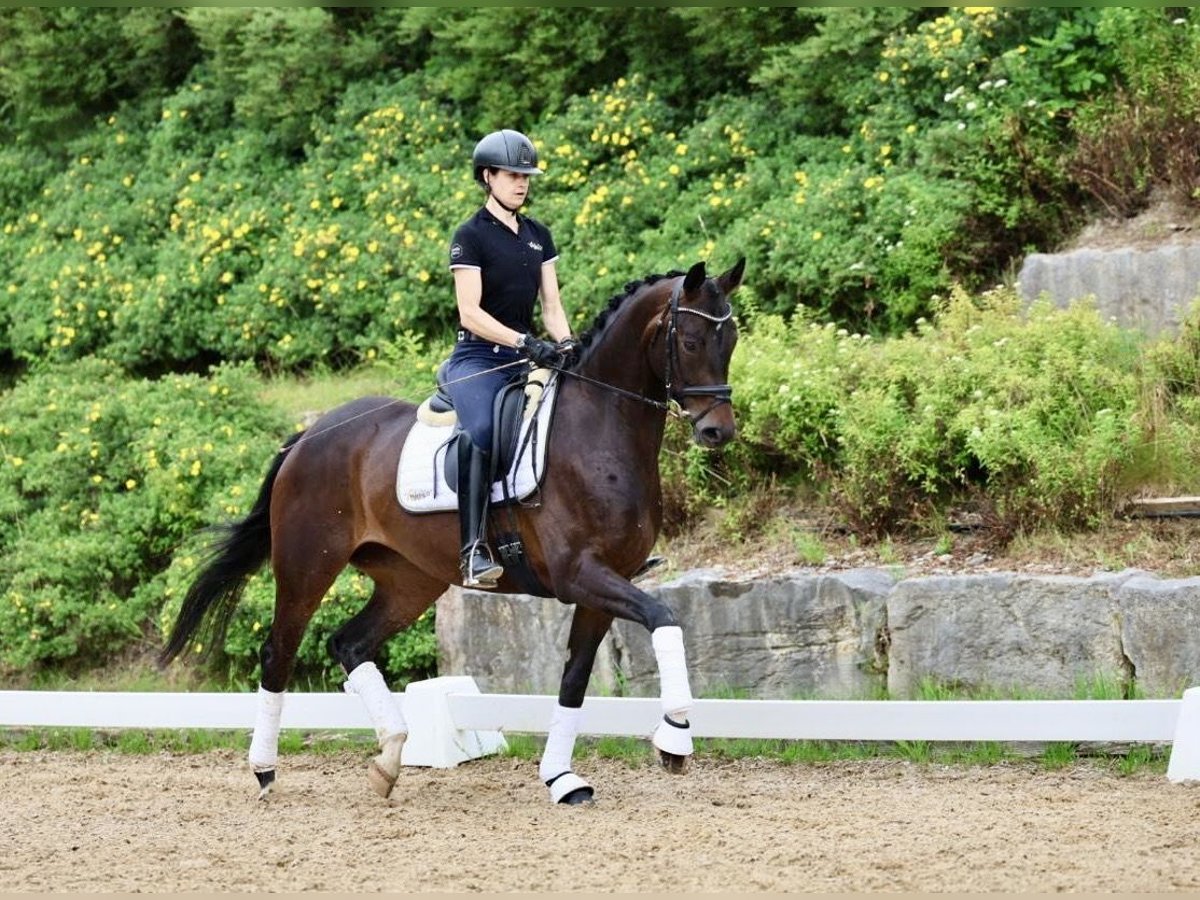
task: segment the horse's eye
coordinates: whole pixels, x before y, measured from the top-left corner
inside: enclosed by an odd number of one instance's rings
[[[693,339],[685,339],[683,342],[683,347],[686,352],[693,353],[697,351],[699,345],[697,341]]]

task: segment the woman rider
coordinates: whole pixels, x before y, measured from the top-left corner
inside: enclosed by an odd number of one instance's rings
[[[464,587],[494,588],[504,569],[494,561],[486,544],[486,510],[491,488],[492,413],[494,400],[501,387],[520,374],[521,366],[504,366],[525,357],[540,365],[557,364],[569,346],[570,330],[560,298],[556,267],[557,252],[548,227],[517,212],[527,200],[531,176],[542,174],[534,145],[523,133],[506,129],[489,134],[477,143],[473,155],[474,178],[486,192],[486,203],[454,232],[449,253],[461,330],[445,371],[446,386],[465,434],[458,439],[458,500],[461,540],[461,570]],[[540,294],[542,323],[558,345],[533,335],[535,304]]]

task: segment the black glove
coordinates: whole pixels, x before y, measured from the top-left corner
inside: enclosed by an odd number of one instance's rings
[[[582,351],[582,346],[578,340],[573,337],[567,337],[557,342],[556,347],[562,356],[562,360],[564,364],[571,365],[577,361],[579,355]]]
[[[521,353],[539,366],[548,367],[560,364],[563,351],[550,342],[525,333],[518,341],[517,348]]]

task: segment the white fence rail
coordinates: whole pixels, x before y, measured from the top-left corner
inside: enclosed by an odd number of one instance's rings
[[[1132,742],[1173,744],[1168,776],[1173,781],[1200,779],[1200,688],[1192,688],[1180,700],[1078,701],[847,701],[697,700],[690,715],[693,736],[704,738],[750,738],[800,740],[861,740]],[[456,676],[412,684],[399,698],[409,723],[413,755],[406,750],[406,764],[450,766],[503,743],[503,732],[544,734],[557,698],[544,695],[480,694],[471,678]],[[256,710],[255,694],[0,691],[0,727],[57,727],[197,729],[252,729]],[[371,729],[371,723],[359,698],[347,694],[289,693],[283,706],[282,728],[313,730]],[[580,733],[594,735],[649,736],[659,719],[662,710],[657,699],[589,697],[584,706]]]

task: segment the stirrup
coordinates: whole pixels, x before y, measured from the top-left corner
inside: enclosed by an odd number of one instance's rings
[[[487,590],[494,589],[504,572],[503,567],[491,559],[486,547],[476,542],[463,552],[460,561],[460,571],[462,575],[463,586]]]

